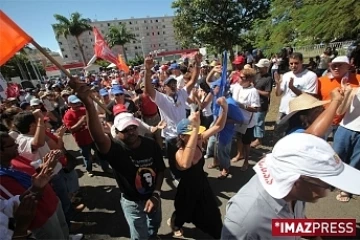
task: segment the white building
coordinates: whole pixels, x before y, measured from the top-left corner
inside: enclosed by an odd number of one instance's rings
[[[135,18],[121,20],[113,19],[115,20],[101,21],[93,20],[90,24],[98,29],[104,38],[105,38],[110,26],[116,26],[122,23],[126,26],[127,30],[131,32],[135,35],[136,40],[134,40],[124,46],[128,60],[134,58],[137,54],[141,56],[149,54],[151,52],[155,52],[179,50],[181,49],[180,44],[175,39],[175,32],[172,23],[173,17],[163,16],[165,17],[157,17]],[[57,40],[65,62],[82,61],[82,57],[75,38],[69,35],[67,39],[60,35]],[[87,62],[91,59],[94,54],[93,45],[94,47],[94,36],[92,31],[86,31],[80,37],[80,41],[83,46],[84,54]],[[121,47],[115,46],[112,50],[116,53],[121,53]]]

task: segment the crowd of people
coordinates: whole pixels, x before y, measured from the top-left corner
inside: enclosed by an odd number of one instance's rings
[[[253,57],[249,52],[237,55],[232,63],[232,70],[225,71],[219,60],[207,61],[198,52],[192,60],[186,59],[182,62],[157,63],[148,56],[141,67],[132,68],[128,74],[119,70],[110,70],[92,74],[80,74],[71,78],[48,82],[42,89],[24,89],[17,98],[7,99],[1,105],[0,153],[1,157],[0,181],[1,209],[1,234],[5,239],[33,237],[37,239],[81,239],[84,234],[71,234],[80,226],[73,218],[86,207],[79,202],[79,180],[75,170],[76,160],[65,148],[63,138],[66,133],[71,133],[81,151],[88,177],[93,177],[93,163],[98,163],[104,172],[115,178],[121,193],[121,207],[130,230],[131,239],[159,239],[158,232],[162,219],[161,204],[161,189],[166,168],[164,158],[168,160],[169,170],[177,192],[174,201],[175,210],[167,222],[175,238],[183,237],[183,225],[190,222],[215,239],[274,239],[271,235],[271,218],[305,218],[305,203],[324,198],[332,187],[339,189],[337,201],[350,202],[352,194],[360,195],[360,175],[360,77],[348,56],[332,56],[324,68],[310,69],[304,67],[302,54],[284,48],[281,57],[267,59],[259,52]],[[254,167],[256,174],[228,203],[223,221],[204,168],[206,158],[212,157],[213,161],[205,167],[219,170],[218,181],[225,181],[231,173],[231,163],[243,161],[241,171],[248,171],[250,150],[262,145],[265,133],[265,120],[271,101],[271,91],[281,98],[277,126],[282,138],[276,143],[271,153],[266,154]],[[230,154],[234,138],[236,142],[236,157]],[[332,147],[327,141],[332,134],[333,138]]]

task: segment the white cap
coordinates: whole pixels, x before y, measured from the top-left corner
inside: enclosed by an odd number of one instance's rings
[[[350,64],[349,60],[347,56],[339,56],[335,58],[334,58],[331,63],[345,63]]]
[[[41,103],[40,99],[36,98],[32,98],[30,101],[30,106],[37,106],[41,104]]]
[[[139,126],[139,123],[131,113],[121,113],[116,116],[114,120],[114,126],[118,131],[122,131],[129,126],[133,125],[138,126]]]
[[[334,187],[342,190],[346,192],[358,195],[360,194],[360,181],[356,181],[360,178],[360,171],[344,163],[328,143],[321,138],[305,133],[293,133],[278,141],[274,147],[272,153],[268,155],[253,167],[258,176],[265,190],[273,197],[277,199],[281,199],[288,195],[296,181],[302,176],[317,178],[326,183]]]
[[[270,61],[268,59],[262,58],[264,59],[260,59],[257,64],[254,65],[258,67],[260,68],[269,67],[270,65]]]

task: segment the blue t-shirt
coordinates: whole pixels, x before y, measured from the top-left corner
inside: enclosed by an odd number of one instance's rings
[[[305,131],[305,129],[301,127],[299,127],[291,129],[289,132],[288,131],[286,135],[288,135],[292,133],[304,133]]]
[[[244,118],[241,111],[239,107],[235,101],[232,97],[228,97],[226,100],[228,104],[228,109],[227,118],[230,119],[234,120],[239,123],[243,123]],[[230,141],[231,143],[235,130],[235,124],[233,123],[226,123],[223,129],[219,133],[219,142],[224,145],[227,145]]]

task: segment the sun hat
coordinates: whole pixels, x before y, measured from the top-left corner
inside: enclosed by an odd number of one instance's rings
[[[285,117],[280,120],[279,125],[285,124],[293,115],[300,111],[305,110],[311,109],[313,108],[327,104],[331,101],[329,100],[325,101],[321,101],[314,97],[306,93],[302,93],[302,94],[296,97],[289,102],[289,113]]]
[[[269,67],[270,65],[270,61],[268,59],[265,58],[261,59],[254,65],[260,68]]]
[[[80,103],[81,103],[81,100],[75,95],[70,95],[68,98],[68,102],[73,104]]]
[[[193,132],[193,128],[189,119],[185,118],[186,119],[182,119],[177,125],[177,134],[180,135],[191,135]],[[198,131],[198,135],[199,134],[203,133],[206,129],[204,126],[200,126]]]
[[[275,145],[271,153],[269,154],[255,165],[254,169],[264,189],[273,197],[277,199],[281,199],[288,195],[296,181],[302,176],[317,178],[326,183],[334,187],[349,193],[359,195],[360,193],[360,181],[353,181],[360,178],[360,171],[342,162],[342,161],[330,145],[330,144],[323,139],[310,134],[302,133],[292,133],[279,140]]]
[[[346,56],[339,56],[335,58],[330,62],[333,63],[344,63],[349,64],[350,62],[349,63],[349,58]]]
[[[123,114],[118,114],[114,119],[114,125],[113,125],[118,131],[122,131],[127,128],[127,127],[132,125],[139,126],[139,123],[133,115],[134,114],[128,113],[121,113]]]
[[[30,106],[37,106],[41,105],[41,100],[37,98],[34,98],[30,100]]]

